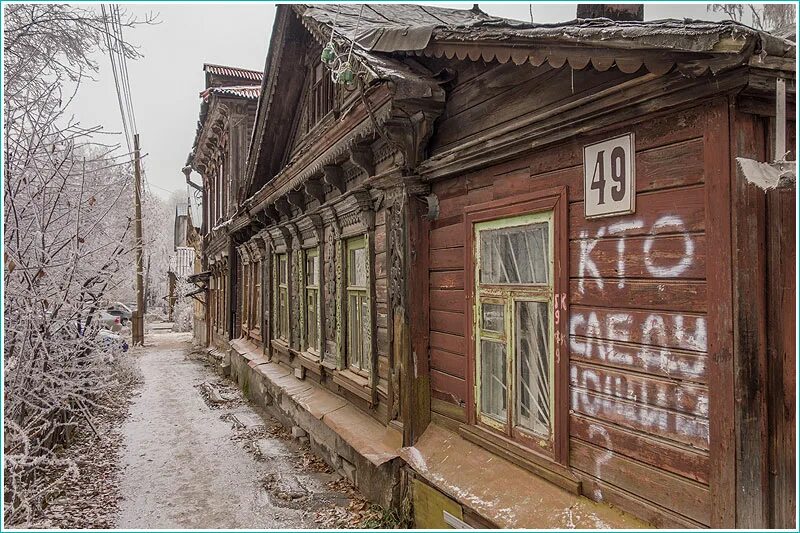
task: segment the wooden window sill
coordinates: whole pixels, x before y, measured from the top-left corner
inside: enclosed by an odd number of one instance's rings
[[[294,354],[299,365],[319,375],[322,375],[322,364],[318,357],[309,352],[292,350],[293,355]]]
[[[277,351],[286,356],[290,356],[291,351],[288,345],[284,341],[280,340],[272,340],[271,343],[272,348]]]
[[[581,482],[570,469],[554,461],[550,458],[535,452],[509,439],[477,426],[461,424],[459,428],[459,434],[467,440],[488,450],[492,453],[501,457],[576,495],[581,495]]]
[[[372,394],[370,388],[368,379],[349,370],[341,370],[333,373],[333,381],[341,387],[368,402],[370,406],[374,405]]]

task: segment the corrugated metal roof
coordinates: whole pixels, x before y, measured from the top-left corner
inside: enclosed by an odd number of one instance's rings
[[[202,69],[206,72],[217,75],[234,77],[261,82],[263,76],[263,72],[235,67],[211,64],[204,64]]]
[[[261,86],[259,85],[254,85],[250,86],[236,86],[214,87],[205,90],[200,93],[201,98],[206,99],[212,94],[216,94],[222,96],[229,96],[247,99],[256,100],[260,94]]]

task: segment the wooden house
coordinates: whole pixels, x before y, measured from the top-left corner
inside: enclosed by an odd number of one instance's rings
[[[228,296],[233,279],[229,274],[229,258],[234,245],[224,228],[225,223],[239,207],[243,199],[238,193],[252,130],[252,125],[263,76],[261,72],[220,65],[206,64],[202,67],[205,74],[205,89],[200,93],[201,107],[195,140],[184,169],[188,186],[200,187],[190,180],[191,170],[202,175],[202,244],[201,271],[190,278],[203,289],[204,311],[195,317],[194,330],[197,340],[214,348],[212,353],[221,357],[229,348],[235,310]]]
[[[208,313],[214,346],[224,350],[229,371],[253,399],[268,405],[374,501],[403,508],[407,500],[419,527],[795,527],[795,220],[794,153],[795,44],[733,22],[584,20],[540,25],[491,17],[481,12],[406,5],[282,5],[278,7],[245,166],[230,169],[232,195],[223,217],[207,220],[204,255],[213,273]],[[781,178],[768,186],[744,173],[739,159],[776,164],[763,172]],[[205,162],[205,187],[215,183]],[[788,154],[774,152],[788,139]]]

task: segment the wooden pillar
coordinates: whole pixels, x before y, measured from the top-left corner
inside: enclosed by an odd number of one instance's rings
[[[796,529],[796,413],[795,409],[796,399],[796,271],[795,267],[796,251],[795,245],[796,186],[793,182],[780,185],[767,193],[767,263],[768,273],[767,292],[768,314],[767,320],[768,340],[768,407],[770,508],[770,528]]]
[[[708,294],[714,295],[714,305],[709,307],[707,339],[708,359],[707,371],[709,392],[709,405],[710,503],[712,528],[729,529],[735,527],[736,474],[735,470],[734,421],[733,320],[731,226],[731,172],[735,163],[730,153],[729,105],[727,98],[721,98],[712,103],[707,111],[704,132],[705,201],[704,205],[707,248],[716,259],[715,263],[709,260],[707,271]]]
[[[392,379],[391,410],[402,423],[404,446],[411,446],[418,440],[430,421],[430,379],[429,375],[428,250],[429,221],[427,217],[427,204],[414,194],[419,187],[400,186],[387,193],[388,202],[387,226],[389,253],[389,274],[392,351],[391,367],[396,379]]]
[[[736,465],[736,528],[763,528],[768,526],[767,395],[766,325],[767,313],[766,288],[766,197],[763,189],[747,181],[736,163],[732,160],[731,212],[733,315],[733,359],[735,402],[734,418]],[[730,116],[732,156],[765,161],[767,156],[763,118],[741,113],[732,104]]]

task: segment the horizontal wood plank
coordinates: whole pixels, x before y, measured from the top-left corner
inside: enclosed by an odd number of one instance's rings
[[[610,238],[575,240],[570,241],[570,276],[574,278],[584,277],[605,278],[643,278],[706,279],[706,249],[705,236],[701,234],[674,235],[621,238]]]
[[[430,372],[432,390],[448,395],[461,402],[466,398],[466,384],[465,380],[444,373],[432,368]]]
[[[450,270],[463,269],[464,265],[464,250],[462,245],[462,247],[431,250],[430,253],[429,267],[431,271]]]
[[[435,413],[461,423],[466,422],[466,415],[464,407],[451,401],[444,400],[437,398],[432,398],[431,403],[431,410]]]
[[[672,311],[684,311],[698,313],[704,313],[707,307],[706,283],[701,281],[639,280],[626,279],[619,283],[617,281],[597,279],[572,279],[570,283],[570,302],[581,306],[619,307]]]
[[[570,203],[569,216],[569,229],[570,239],[597,239],[605,237],[629,237],[646,235],[680,234],[704,232],[705,226],[704,187],[690,187],[653,192],[637,195],[636,202],[636,213],[629,215],[592,219],[585,219],[583,202]]]
[[[430,273],[430,288],[446,290],[458,289],[463,290],[464,288],[464,274],[463,270],[453,270],[449,271],[438,271]]]
[[[644,372],[654,375],[690,381],[703,384],[707,382],[707,370],[708,358],[702,353],[638,345],[616,341],[609,342],[572,336],[570,340],[570,359],[590,362],[594,364],[621,369]]]
[[[570,440],[570,462],[573,467],[591,475],[598,476],[605,481],[618,487],[622,487],[655,504],[675,511],[705,525],[709,524],[710,513],[709,490],[701,485],[661,471],[634,460],[628,459],[601,447],[596,447],[574,438]]]
[[[460,247],[463,249],[465,238],[463,226],[459,224],[455,224],[444,227],[432,229],[430,233],[430,250]]]
[[[432,330],[430,333],[430,349],[437,348],[457,354],[466,354],[464,336],[445,333]]]
[[[430,327],[431,331],[453,334],[461,336],[465,335],[465,319],[463,313],[457,313],[432,309],[430,311]]]
[[[588,338],[635,343],[662,348],[687,350],[703,352],[707,351],[707,319],[705,315],[684,313],[627,309],[609,309],[585,307],[573,303],[570,308],[570,334]]]
[[[447,311],[464,314],[466,306],[464,290],[443,290],[431,288],[429,297],[431,309]]]
[[[653,407],[636,402],[608,396],[571,386],[571,409],[581,414],[664,439],[691,446],[699,450],[708,450],[709,440],[708,419],[687,415],[670,410]]]
[[[658,439],[650,438],[646,435],[576,414],[570,417],[570,435],[584,441],[647,464],[707,485],[709,477],[709,457],[707,453],[676,445]]]
[[[570,381],[572,385],[603,394],[644,404],[668,409],[703,418],[708,418],[708,392],[705,387],[668,379],[662,379],[606,367],[590,365],[583,362],[573,362],[570,366]]]
[[[430,349],[431,368],[432,368],[459,378],[465,379],[466,371],[466,359],[464,354],[458,354],[435,348]]]

